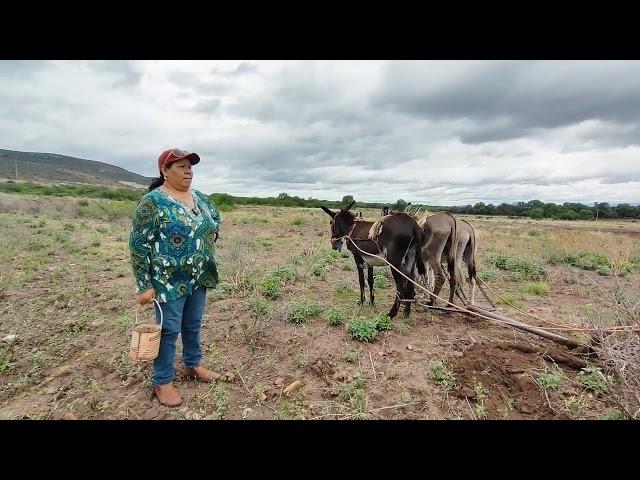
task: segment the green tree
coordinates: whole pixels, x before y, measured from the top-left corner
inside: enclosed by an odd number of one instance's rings
[[[535,208],[531,210],[529,214],[530,218],[535,219],[540,219],[544,218],[544,210],[541,208]]]
[[[407,202],[401,199],[400,199],[393,205],[392,209],[396,211],[402,211],[406,208],[407,204]]]

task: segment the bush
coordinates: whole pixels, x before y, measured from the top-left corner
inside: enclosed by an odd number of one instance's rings
[[[325,273],[327,267],[323,264],[314,264],[312,267],[312,272],[314,276],[323,277]]]
[[[262,293],[266,296],[270,298],[274,298],[278,297],[281,291],[283,286],[282,281],[278,278],[270,276],[263,279],[260,285]]]
[[[331,307],[325,312],[324,316],[328,324],[332,326],[336,326],[341,325],[345,322],[346,316],[345,312],[341,309],[336,307]]]
[[[528,282],[521,287],[522,291],[526,293],[537,295],[543,295],[549,293],[549,288],[547,284],[540,282]]]
[[[252,313],[258,316],[264,316],[268,313],[269,309],[269,303],[263,298],[259,297],[255,297],[250,299],[248,303],[249,309]]]
[[[547,263],[552,264],[564,264],[574,266],[584,270],[593,271],[607,275],[611,274],[611,263],[605,254],[594,252],[583,251],[573,252],[558,250],[551,250],[547,255]]]
[[[577,383],[593,391],[597,394],[606,393],[608,390],[606,378],[599,367],[584,367],[578,375]]]
[[[384,314],[381,314],[376,318],[375,323],[376,329],[380,331],[385,330],[390,330],[391,328],[391,319],[388,315]]]
[[[544,269],[540,262],[536,259],[527,259],[499,253],[495,253],[488,256],[490,260],[498,269],[517,273],[522,279],[529,280],[539,280],[544,277],[545,273]]]
[[[272,274],[272,276],[279,279],[284,282],[295,279],[297,276],[297,272],[295,268],[290,266],[286,266],[276,269]]]
[[[347,330],[351,337],[359,341],[370,342],[374,340],[377,334],[376,323],[363,317],[358,317],[358,318],[349,323],[347,327]]]
[[[225,204],[219,204],[221,205],[217,205],[217,209],[221,212],[229,212],[233,210],[234,210],[235,207]]]
[[[309,318],[314,316],[321,312],[321,308],[316,302],[305,300],[301,302],[291,302],[285,305],[282,313],[285,320],[291,323],[298,324],[307,323]]]
[[[450,370],[446,367],[442,361],[436,361],[431,364],[430,368],[431,372],[431,377],[440,387],[446,391],[452,389],[455,385],[455,374]]]

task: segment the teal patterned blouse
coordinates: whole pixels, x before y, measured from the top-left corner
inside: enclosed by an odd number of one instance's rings
[[[133,271],[136,281],[138,294],[154,287],[158,302],[169,302],[191,294],[199,287],[216,288],[218,281],[218,273],[215,261],[215,239],[221,223],[220,214],[211,200],[201,192],[192,189],[196,214],[185,204],[158,188],[146,194],[140,201],[134,213],[129,242]]]

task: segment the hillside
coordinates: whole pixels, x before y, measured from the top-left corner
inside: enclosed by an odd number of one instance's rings
[[[12,151],[0,149],[0,178],[15,180],[24,180],[48,183],[60,183],[85,184],[107,186],[123,186],[143,188],[149,185],[151,178],[134,173],[119,167],[102,162],[55,154]],[[16,165],[18,174],[16,178]]]

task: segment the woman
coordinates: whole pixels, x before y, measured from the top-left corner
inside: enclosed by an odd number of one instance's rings
[[[140,201],[134,214],[129,243],[133,270],[137,284],[136,299],[140,305],[151,303],[155,297],[162,309],[163,321],[159,353],[154,362],[153,384],[155,393],[160,403],[171,407],[180,405],[181,399],[173,384],[175,351],[178,334],[182,333],[183,355],[187,375],[203,382],[213,382],[216,375],[201,364],[202,354],[200,343],[201,324],[206,300],[206,288],[216,288],[218,281],[218,274],[214,256],[214,245],[221,222],[219,212],[207,196],[198,191],[190,189],[193,177],[192,166],[200,162],[199,155],[175,149],[162,152],[158,159],[159,177],[152,182],[147,193]],[[160,315],[155,305],[157,322]]]

